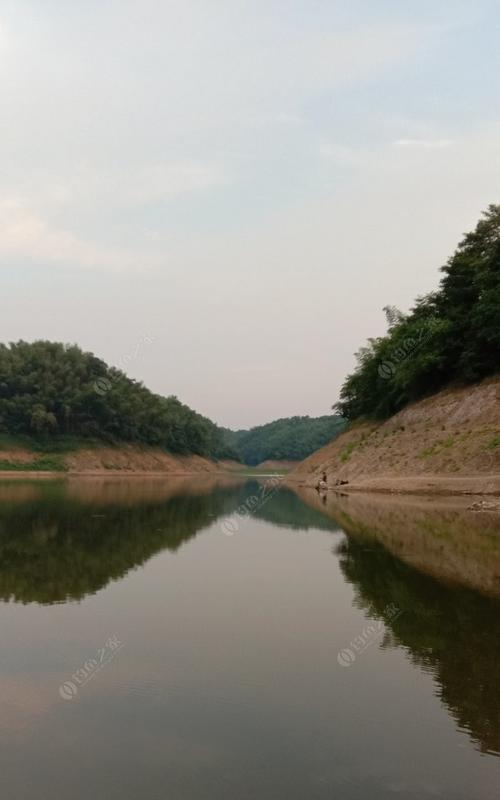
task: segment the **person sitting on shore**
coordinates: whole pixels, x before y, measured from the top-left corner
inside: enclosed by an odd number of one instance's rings
[[[327,477],[326,472],[322,472],[322,476],[317,485],[316,488],[318,491],[325,490],[328,488],[327,481]]]

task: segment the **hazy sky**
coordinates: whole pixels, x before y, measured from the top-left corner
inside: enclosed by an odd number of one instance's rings
[[[160,0],[4,0],[0,5],[0,199],[1,341],[43,338],[78,343],[161,393],[174,395],[224,426],[245,427],[290,414],[327,414],[360,345],[386,328],[381,307],[392,303],[406,310],[417,296],[437,286],[440,266],[489,203],[500,202],[499,3],[423,0],[409,4],[394,0]]]

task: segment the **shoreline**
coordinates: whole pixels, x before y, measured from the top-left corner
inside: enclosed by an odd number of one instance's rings
[[[203,477],[223,474],[228,475],[232,474],[225,470],[171,471],[105,470],[77,471],[42,471],[18,470],[8,471],[0,471],[0,482],[3,478],[14,479],[20,479],[24,478],[33,479],[55,479],[60,478],[64,479],[76,477],[102,477],[121,478],[125,477],[138,478],[150,477],[155,478],[182,477]]]
[[[215,469],[181,470],[110,470],[106,469],[86,470],[61,470],[57,471],[37,470],[0,470],[0,480],[4,479],[55,479],[60,478],[65,479],[77,477],[81,478],[88,477],[95,478],[99,477],[122,478],[154,478],[187,477],[226,476],[238,479],[279,477],[285,479],[286,473],[277,472],[261,473],[240,471],[214,468]]]
[[[341,495],[363,493],[383,495],[396,495],[417,496],[421,495],[444,496],[500,496],[500,474],[492,475],[458,476],[435,475],[417,476],[386,476],[358,481],[342,485],[330,485],[320,494]],[[94,470],[46,471],[42,470],[10,470],[0,471],[0,480],[48,480],[82,478],[102,478],[111,479],[136,478],[166,479],[179,477],[194,478],[223,475],[242,479],[259,477],[268,478],[279,473],[257,475],[253,473],[238,472],[222,469],[192,470],[114,470],[98,469]],[[299,479],[294,479],[286,474],[280,475],[284,486],[316,490],[315,485]]]
[[[487,595],[500,598],[500,507],[495,503],[488,504],[474,503],[472,508],[470,496],[393,494],[355,491],[349,494],[329,493],[320,495],[312,488],[296,487],[295,492],[301,500],[334,520],[347,537],[354,539],[365,547],[372,548],[371,542],[375,540],[402,562],[442,582],[463,586]]]
[[[500,495],[500,474],[491,474],[489,475],[459,476],[438,475],[402,476],[386,476],[350,482],[346,484],[337,486],[333,485],[326,487],[325,493],[333,492],[337,494],[361,493],[409,495],[463,496],[472,495]],[[315,489],[314,485],[304,480],[296,480],[292,478],[285,481],[287,485],[303,488]]]

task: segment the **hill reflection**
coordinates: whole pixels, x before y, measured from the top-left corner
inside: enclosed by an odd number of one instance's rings
[[[111,581],[119,579],[164,549],[174,552],[221,517],[235,513],[248,497],[259,492],[257,481],[246,481],[230,476],[200,478],[111,480],[93,479],[66,482],[0,483],[0,599],[6,601],[47,604],[78,600],[103,588]],[[311,526],[333,528],[334,523],[304,504],[290,491],[270,492],[265,502],[253,511],[253,516],[277,524],[303,529]]]
[[[315,493],[300,492],[301,496],[315,507],[322,507],[348,534],[336,549],[343,573],[356,589],[356,604],[371,616],[383,620],[387,632],[382,647],[403,647],[412,662],[435,678],[438,695],[460,729],[466,730],[482,752],[500,754],[500,686],[497,676],[500,659],[500,602],[498,596],[500,573],[500,518],[492,514],[472,514],[466,510],[466,503],[445,501],[431,502],[414,498],[400,500],[354,495],[345,497],[329,496],[326,503]],[[395,605],[399,612],[396,616],[390,611]]]
[[[119,579],[130,570],[143,564],[155,554],[164,549],[174,551],[221,515],[232,490],[228,487],[202,482],[194,493],[185,481],[147,482],[147,487],[139,481],[84,481],[72,484],[3,485],[0,500],[0,599],[24,603],[35,602],[47,604],[80,599],[103,588],[109,581]]]

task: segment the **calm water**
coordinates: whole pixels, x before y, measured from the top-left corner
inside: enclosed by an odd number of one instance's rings
[[[398,509],[347,500],[336,502],[250,482],[217,484],[207,481],[142,481],[0,484],[0,599],[1,651],[0,771],[4,797],[15,800],[137,799],[148,800],[336,798],[497,799],[500,793],[500,570],[500,532],[487,514],[480,522],[449,507],[436,512],[409,504]]]

